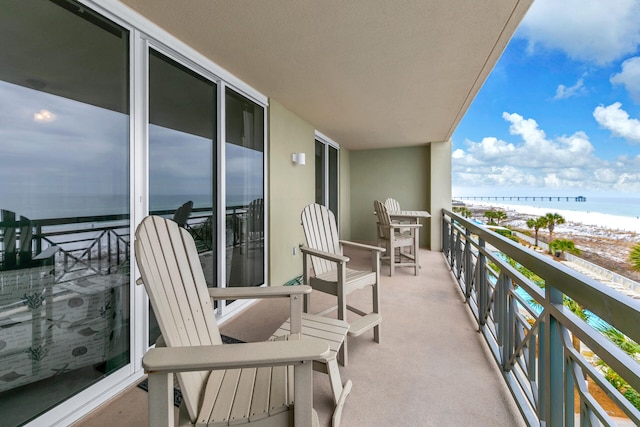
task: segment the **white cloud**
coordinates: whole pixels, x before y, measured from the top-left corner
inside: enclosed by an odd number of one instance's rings
[[[587,134],[582,131],[552,139],[546,137],[545,133],[532,118],[526,119],[517,113],[503,113],[503,117],[509,124],[511,134],[520,137],[520,142],[510,142],[491,137],[485,137],[479,142],[465,140],[465,149],[457,148],[452,158],[453,180],[454,188],[470,188],[481,192],[482,188],[514,186],[521,189],[528,188],[537,191],[541,189],[556,190],[568,189],[617,191],[618,192],[640,192],[640,156],[630,157],[622,156],[612,162],[603,160],[597,157]]]
[[[511,134],[520,136],[525,144],[516,149],[519,164],[529,167],[547,167],[551,163],[559,167],[570,167],[588,164],[591,160],[590,156],[593,151],[593,147],[589,141],[587,135],[582,132],[577,132],[570,136],[563,136],[554,141],[547,139],[545,132],[541,130],[534,119],[525,119],[520,115],[515,113],[511,114],[505,112],[502,117],[511,123],[509,130]]]
[[[603,168],[602,169],[598,169],[593,172],[597,180],[606,183],[614,183],[618,180],[618,175],[613,168]]]
[[[484,160],[500,158],[506,156],[510,156],[515,151],[515,147],[511,144],[509,144],[494,137],[485,137],[479,144],[475,145],[475,144],[470,147],[470,153],[480,153]]]
[[[464,150],[458,149],[456,149],[452,154],[452,158],[455,159],[459,159],[464,158],[465,154],[464,155]]]
[[[570,87],[560,84],[557,89],[554,99],[564,99],[586,93],[586,90],[584,86],[584,81],[581,77],[576,83],[576,84]]]
[[[541,47],[552,50],[561,50],[573,59],[600,64],[606,64],[636,52],[640,41],[640,0],[611,0],[607,1],[597,0],[536,0],[521,23],[517,36],[528,40],[530,52]]]
[[[627,112],[621,109],[622,104],[617,102],[606,107],[601,105],[595,108],[593,115],[597,122],[603,127],[611,131],[615,135],[626,139],[631,142],[640,143],[640,120],[632,118],[630,118]]]
[[[623,84],[632,98],[636,103],[640,103],[640,57],[634,57],[624,61],[621,66],[622,70],[621,72],[612,76],[610,80],[612,84]]]

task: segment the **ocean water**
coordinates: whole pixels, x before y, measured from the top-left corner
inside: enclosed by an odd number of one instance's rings
[[[15,212],[17,216],[24,216],[32,220],[90,216],[113,215],[125,215],[130,213],[129,195],[91,195],[51,194],[35,196],[31,195],[8,195],[0,193],[0,209]],[[192,200],[195,208],[202,208],[211,207],[211,199],[210,195],[194,194],[180,195],[155,195],[150,202],[150,211],[167,211],[176,209],[188,200]],[[253,200],[262,196],[256,195],[228,195],[227,200],[227,206],[242,206],[247,205]]]
[[[586,202],[576,202],[571,197],[569,202],[564,199],[558,200],[519,200],[512,200],[506,199],[473,201],[474,204],[495,204],[519,206],[530,206],[543,209],[547,209],[551,212],[557,210],[596,213],[635,218],[640,217],[640,197],[588,196]],[[454,197],[455,200],[468,201],[464,199],[457,199]]]

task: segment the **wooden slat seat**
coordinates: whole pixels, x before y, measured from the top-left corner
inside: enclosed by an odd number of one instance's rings
[[[217,426],[238,425],[262,420],[288,411],[294,402],[293,378],[293,370],[285,366],[269,367],[234,369],[212,372],[207,381],[203,402],[209,402],[202,406],[198,415],[198,422],[208,426]],[[290,336],[283,336],[285,340]]]

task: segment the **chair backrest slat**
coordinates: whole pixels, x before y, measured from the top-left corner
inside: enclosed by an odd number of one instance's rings
[[[399,211],[401,210],[400,205],[398,201],[392,198],[387,198],[384,203],[388,210],[389,211]]]
[[[209,297],[204,276],[195,244],[187,230],[179,227],[177,223],[157,216],[149,216],[143,220],[136,230],[135,254],[144,284],[166,345],[170,347],[208,345],[222,344],[212,304]],[[196,419],[198,407],[209,373],[205,372],[186,372],[177,374],[187,410],[192,421]]]
[[[334,214],[325,206],[318,204],[310,204],[303,209],[301,216],[303,228],[307,243],[310,248],[333,254],[342,255],[339,240],[338,232]],[[336,263],[316,257],[312,257],[312,264],[315,274],[321,274],[337,269]]]
[[[390,217],[388,213],[387,206],[379,200],[374,200],[374,209],[376,213],[378,219],[378,223],[382,225],[390,225],[391,223]],[[391,228],[385,227],[379,227],[379,232],[384,239],[390,239]]]

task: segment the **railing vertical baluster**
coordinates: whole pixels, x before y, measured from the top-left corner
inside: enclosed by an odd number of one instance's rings
[[[565,409],[565,427],[573,427],[575,420],[575,402],[574,397],[575,383],[573,370],[575,366],[572,362],[570,358],[565,358],[564,381],[564,401],[566,406]]]
[[[462,233],[458,232],[456,237],[455,248],[455,276],[458,280],[460,283],[461,276],[461,274],[460,276],[462,266],[461,265],[462,256],[461,241],[461,234]]]
[[[450,260],[450,267],[453,268],[454,262],[454,241],[455,229],[453,219],[452,218],[450,226],[452,227],[450,228],[451,232],[449,236]]]
[[[540,323],[538,333],[538,340],[539,356],[537,356],[538,364],[537,378],[538,396],[537,408],[539,417],[541,422],[548,422],[548,412],[547,407],[550,402],[548,395],[550,391],[548,387],[548,370],[549,358],[545,356],[549,353],[548,332],[547,324],[549,316],[543,313],[544,318]]]
[[[447,242],[448,230],[446,218],[443,214],[441,225],[441,241],[443,253],[445,254],[446,258],[448,253]]]
[[[465,286],[468,290],[470,288],[473,280],[472,276],[473,272],[472,263],[472,258],[470,239],[471,241],[471,234],[470,230],[466,229],[465,232],[464,263],[463,261],[464,269],[464,276]]]
[[[480,273],[478,282],[476,285],[476,290],[478,297],[478,321],[480,329],[486,323],[482,314],[486,310],[488,302],[488,277],[486,258],[486,256],[482,253],[485,248],[485,240],[480,237],[478,242],[479,246],[478,258],[476,267]]]
[[[35,251],[36,255],[41,253],[42,251],[42,236],[41,238],[42,229],[40,225],[36,225],[35,228],[35,234],[33,238],[34,238],[35,242]]]
[[[112,249],[111,244],[112,246],[111,235],[111,230],[107,231],[107,265],[110,271],[112,256],[112,252],[111,254]]]
[[[114,235],[115,243],[115,248],[114,248],[116,260],[116,266],[119,266],[121,258],[120,257],[120,242],[119,235],[114,231],[115,237]]]
[[[496,310],[498,337],[498,343],[501,347],[502,351],[502,368],[507,370],[507,365],[511,355],[510,342],[510,329],[513,328],[509,315],[508,304],[508,293],[510,281],[509,277],[501,273],[496,287],[497,291],[496,300]]]

